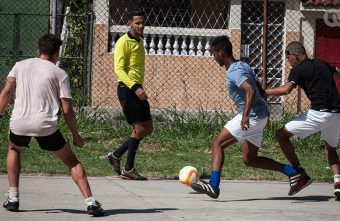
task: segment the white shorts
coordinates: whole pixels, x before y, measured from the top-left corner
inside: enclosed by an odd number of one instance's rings
[[[225,128],[240,142],[242,143],[246,140],[258,147],[260,147],[263,139],[263,131],[267,123],[268,119],[267,117],[263,119],[256,119],[250,118],[249,121],[250,126],[249,126],[248,130],[244,131],[241,128],[241,124],[242,116],[243,115],[239,114],[236,116],[228,122],[227,123],[224,127]]]
[[[340,132],[340,113],[333,113],[316,111],[311,109],[307,111],[309,112],[302,113],[293,120],[287,123],[285,127],[289,132],[299,137],[304,138],[308,136],[317,132],[321,131],[321,139],[325,141],[332,147],[336,147],[338,143]]]

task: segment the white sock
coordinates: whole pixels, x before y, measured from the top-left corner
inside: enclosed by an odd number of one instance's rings
[[[334,181],[335,183],[340,182],[340,175],[339,174],[335,174],[337,175],[334,175]]]
[[[9,187],[8,194],[9,192],[9,198],[11,201],[14,197],[15,198],[18,200],[19,196],[19,191],[18,187]]]
[[[96,203],[94,202],[96,202],[95,198],[91,196],[91,197],[85,199],[85,204],[88,205],[95,205]]]

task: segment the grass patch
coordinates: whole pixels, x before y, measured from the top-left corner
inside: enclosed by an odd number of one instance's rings
[[[208,176],[210,172],[211,156],[206,153],[213,139],[228,120],[227,116],[222,113],[208,113],[203,111],[193,114],[176,111],[165,111],[153,117],[155,124],[155,129],[153,134],[142,141],[136,159],[136,168],[144,175],[149,177],[170,178],[175,178],[182,167],[189,165],[197,167],[202,176]],[[85,148],[81,149],[73,147],[75,153],[86,168],[87,174],[91,176],[109,176],[114,174],[106,161],[100,157],[119,146],[130,134],[130,126],[118,116],[114,122],[102,121],[97,122],[89,120],[82,112],[78,117],[79,129],[86,142]],[[322,148],[319,133],[302,140],[294,137],[293,142],[302,163],[310,175],[318,181],[332,182],[332,175]],[[242,154],[240,144],[236,144],[225,150],[225,162],[222,172],[223,179],[282,180],[288,180],[280,173],[246,167],[242,161]],[[45,174],[50,175],[69,174],[65,166],[49,152],[41,150],[33,139],[28,150],[23,153],[22,160],[22,172],[26,174]],[[266,127],[263,145],[259,152],[261,156],[266,156],[281,162],[288,163],[275,140],[275,132],[293,117],[285,116],[282,121],[272,122]],[[8,115],[0,122],[1,128],[0,173],[6,173],[6,165],[8,120]],[[72,138],[62,118],[60,122],[61,130],[67,139]],[[126,162],[124,157],[122,165]]]

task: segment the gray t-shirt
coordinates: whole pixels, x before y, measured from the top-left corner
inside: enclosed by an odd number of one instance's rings
[[[255,73],[251,67],[247,63],[240,61],[236,61],[238,62],[233,63],[226,72],[226,82],[229,94],[232,99],[237,107],[237,110],[239,114],[243,113],[245,102],[245,92],[240,89],[240,85],[247,79],[253,84],[256,91],[253,105],[252,106],[249,115],[250,118],[257,118],[262,119],[269,116],[268,108],[266,103],[264,99],[262,98],[256,85],[256,81],[257,81]]]
[[[38,58],[31,58],[16,63],[7,77],[14,77],[16,80],[16,86],[14,108],[10,120],[10,129],[15,135],[32,136],[48,136],[58,130],[58,113],[60,109],[60,98],[72,98],[70,87],[69,78],[66,72],[49,61]]]

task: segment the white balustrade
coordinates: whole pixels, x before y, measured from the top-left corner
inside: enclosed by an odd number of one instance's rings
[[[167,39],[165,47],[166,48],[165,53],[165,55],[171,55],[171,50],[170,37],[171,37],[170,35]]]
[[[149,47],[149,54],[152,54],[150,55],[155,54],[156,54],[155,47],[155,40],[154,42],[155,35],[151,35],[151,41]]]
[[[194,52],[195,47],[193,38],[190,39],[189,50],[190,48],[189,55],[191,56],[195,55],[195,50]]]
[[[211,56],[210,47],[210,43],[208,38],[206,42],[204,56]]]
[[[147,47],[147,40],[145,37],[144,42],[144,48],[145,54],[148,54]]]
[[[203,52],[202,48],[203,49],[202,40],[201,36],[198,41],[197,48],[197,50],[196,55],[199,56],[203,56]]]
[[[186,42],[186,38],[184,36],[183,39],[181,47],[181,55],[188,55],[187,48],[188,50]]]
[[[109,52],[113,52],[112,53],[114,52],[115,44],[116,43],[113,35],[111,41],[110,45],[111,47],[110,46]]]
[[[214,36],[183,36],[177,35],[155,34],[144,34],[144,50],[146,54],[153,55],[165,55],[188,56],[212,56],[210,49],[210,45],[209,40]],[[110,32],[111,37],[110,48],[107,50],[110,52],[114,52],[114,48],[116,43],[117,36],[121,36],[125,33],[121,32]],[[187,40],[189,40],[189,47],[187,44]],[[165,45],[163,44],[165,41]]]
[[[157,49],[156,54],[163,55],[164,53],[163,47],[163,43],[162,39],[163,39],[162,35],[160,35],[159,38],[157,46]]]
[[[175,40],[173,46],[173,55],[179,55],[179,51],[178,48],[179,50],[178,37],[180,36],[175,36]]]

